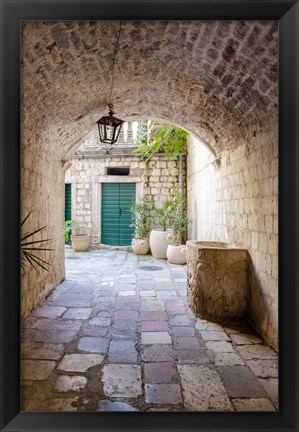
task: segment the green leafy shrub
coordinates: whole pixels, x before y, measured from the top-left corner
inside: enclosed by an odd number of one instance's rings
[[[79,230],[79,222],[76,220],[66,220],[64,224],[65,232],[65,243],[68,243],[70,239],[70,236],[73,231],[75,231],[74,233],[75,235],[76,230]]]
[[[154,210],[154,215],[155,223],[162,228],[163,231],[166,231],[170,224],[172,213],[172,202],[170,201],[164,201],[161,207],[155,207]]]
[[[144,239],[148,237],[151,230],[152,224],[152,212],[154,207],[154,203],[149,197],[144,195],[140,197],[138,201],[133,201],[130,206],[131,216],[133,222],[131,226],[134,227],[135,235],[135,239]]]
[[[171,204],[172,216],[171,228],[172,228],[175,241],[177,245],[185,243],[186,239],[188,226],[187,207],[187,202],[186,197],[177,187],[173,191],[173,199]]]

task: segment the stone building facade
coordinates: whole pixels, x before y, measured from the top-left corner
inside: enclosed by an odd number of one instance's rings
[[[65,184],[71,184],[71,209],[72,219],[76,219],[91,235],[91,243],[96,244],[101,243],[101,213],[102,187],[103,183],[134,183],[136,187],[136,199],[143,195],[147,196],[152,199],[159,208],[165,200],[171,200],[172,190],[179,185],[180,177],[183,185],[186,181],[185,163],[181,164],[181,174],[180,169],[179,158],[167,159],[163,153],[156,155],[146,162],[143,157],[135,155],[132,151],[139,143],[129,143],[121,144],[112,150],[111,154],[105,154],[100,146],[96,134],[93,141],[98,143],[92,147],[87,144],[90,139],[85,141],[71,159],[70,166],[65,173]],[[117,175],[117,169],[127,169],[127,175]],[[185,156],[181,155],[184,163]]]

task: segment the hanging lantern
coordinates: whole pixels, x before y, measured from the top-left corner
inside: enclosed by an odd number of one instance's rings
[[[108,105],[109,111],[109,115],[103,117],[96,122],[98,126],[99,134],[101,142],[107,144],[113,144],[117,142],[121,130],[122,124],[125,122],[113,116],[114,112],[113,110],[113,106],[110,102]]]
[[[103,117],[96,122],[98,126],[100,142],[104,144],[103,148],[109,153],[114,143],[116,143],[118,139],[121,129],[122,125],[124,121],[114,117],[113,104],[111,103],[112,97],[113,84],[115,63],[119,42],[122,24],[121,20],[120,22],[119,29],[116,40],[112,61],[111,85],[109,98],[108,101],[109,115]]]

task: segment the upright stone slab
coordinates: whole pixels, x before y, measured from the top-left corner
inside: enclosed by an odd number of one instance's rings
[[[188,283],[187,292],[188,304],[196,316],[213,320],[226,321],[244,318],[248,311],[249,289],[249,278],[248,274],[249,262],[247,250],[233,247],[225,243],[217,242],[205,242],[187,241],[187,269]]]

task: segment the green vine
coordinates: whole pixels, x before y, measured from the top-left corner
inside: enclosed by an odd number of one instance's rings
[[[145,161],[148,161],[151,157],[157,153],[161,152],[165,153],[166,159],[176,158],[180,154],[184,154],[186,151],[187,140],[188,134],[187,132],[171,124],[167,124],[155,133],[155,123],[153,122],[150,127],[149,131],[142,136],[140,140],[141,145],[132,152],[136,153],[136,154],[145,158]],[[151,137],[154,133],[155,137],[152,139]]]

